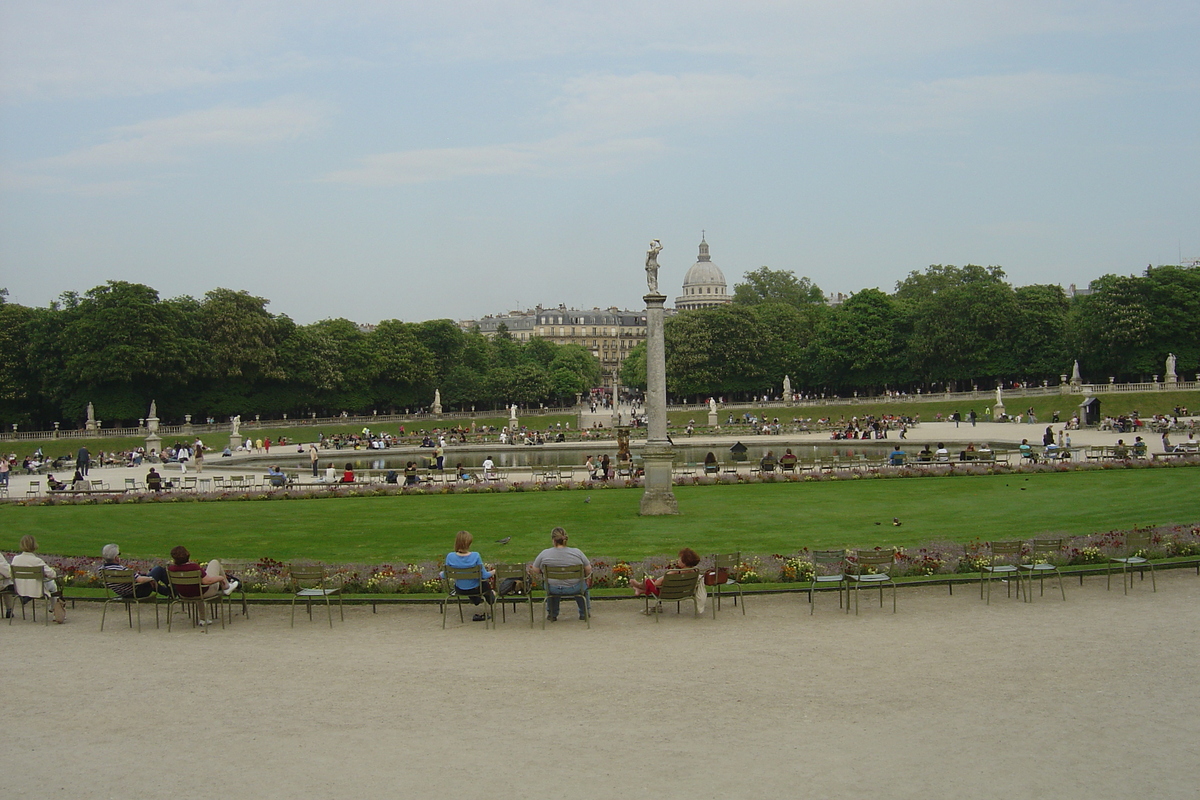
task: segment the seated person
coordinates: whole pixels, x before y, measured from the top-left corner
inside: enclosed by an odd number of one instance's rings
[[[760,468],[762,472],[775,472],[777,462],[773,454],[773,451],[768,450],[766,454],[760,461]]]
[[[658,596],[663,582],[663,577],[653,578],[647,575],[643,580],[631,579],[629,584],[634,590],[634,597],[648,594]],[[690,548],[683,548],[679,553],[678,563],[667,568],[667,573],[674,573],[696,569],[700,562],[699,556]]]
[[[1148,451],[1147,445],[1141,436],[1136,436],[1132,451],[1135,458],[1145,458]]]
[[[226,446],[222,453],[222,458],[232,458],[232,452],[229,446]]]
[[[0,553],[0,601],[2,599],[4,615],[5,618],[12,618],[13,614],[13,595],[11,569],[8,561],[5,557],[3,553]]]
[[[930,462],[933,458],[933,453],[930,449],[928,444],[926,443],[918,454],[918,462]]]
[[[780,465],[786,470],[793,471],[798,460],[797,456],[796,456],[789,447],[783,456],[779,460]]]
[[[568,535],[563,527],[555,527],[551,533],[553,546],[541,551],[530,568],[530,573],[535,576],[541,576],[543,566],[582,566],[585,577],[583,581],[560,579],[546,580],[546,600],[547,620],[553,622],[557,620],[562,595],[575,595],[580,621],[587,618],[590,601],[588,578],[592,573],[592,563],[580,549],[568,546]]]
[[[161,477],[156,471],[154,467],[151,467],[146,478],[146,485],[147,489],[158,492],[162,490],[163,486],[163,482]]]
[[[1056,443],[1052,442],[1045,445],[1043,453],[1044,458],[1048,460],[1060,458],[1064,455],[1059,447]]]
[[[1118,439],[1117,443],[1113,450],[1114,457],[1118,459],[1127,459],[1129,456],[1129,449],[1124,443],[1123,439]]]
[[[894,449],[889,455],[889,465],[895,467],[904,466],[907,456],[906,452],[901,449],[900,445],[894,445]]]
[[[1027,439],[1023,439],[1018,449],[1022,458],[1032,460],[1036,460],[1036,455],[1029,444]]]
[[[976,451],[973,443],[969,443],[965,449],[960,452],[960,461],[968,461],[976,459]]]
[[[57,572],[35,553],[39,547],[34,536],[28,534],[21,537],[19,545],[21,552],[13,557],[11,565],[23,567],[41,567],[43,576],[42,580],[32,579],[13,580],[15,594],[21,596],[23,604],[30,600],[45,597],[53,598],[53,617],[58,624],[64,622],[66,609],[62,595],[62,590],[56,582]]]
[[[478,478],[468,471],[460,461],[456,466],[455,469],[457,480],[466,482],[467,481],[478,481]]]
[[[446,555],[445,566],[453,568],[462,569],[480,566],[482,576],[485,582],[494,574],[485,567],[479,553],[470,550],[473,538],[468,531],[459,531],[456,536],[454,551]],[[471,598],[472,605],[478,605],[485,600],[490,605],[494,604],[496,597],[490,584],[482,584],[478,579],[455,580],[454,593]],[[486,621],[486,614],[475,614],[472,621]]]
[[[213,559],[206,564],[202,572],[200,592],[204,598],[215,597],[220,591],[227,595],[231,594],[240,586],[240,582],[233,578],[226,576],[219,561]],[[172,563],[166,569],[167,574],[201,570],[200,565],[192,560],[189,552],[185,546],[177,546],[171,550]],[[180,587],[180,596],[196,597],[196,587]],[[201,624],[210,624],[212,620],[201,621]]]
[[[168,581],[165,568],[156,565],[151,571],[150,575],[135,574],[133,586],[123,583],[105,583],[118,596],[126,597],[147,598],[157,590],[164,595],[168,594]],[[120,570],[127,569],[119,560],[120,551],[117,544],[107,544],[102,549],[102,556],[105,564],[99,568],[102,581],[105,570]]]
[[[394,470],[389,470],[385,476],[385,482],[389,484],[398,484],[398,473]]]
[[[343,475],[340,481],[342,483],[355,483],[355,474],[351,463],[347,462],[344,469]]]
[[[936,460],[940,462],[949,461],[949,453],[944,443],[939,442],[938,447],[935,453]]]
[[[709,451],[706,455],[704,461],[704,472],[707,474],[714,474],[719,472],[719,464],[713,452]]]
[[[408,461],[404,469],[405,485],[417,485],[419,481],[417,469],[415,462],[411,461]]]
[[[76,469],[73,476],[71,486],[72,490],[85,490],[91,487],[88,482],[84,477],[79,469]]]
[[[269,483],[275,487],[284,487],[287,483],[287,476],[280,469],[277,465],[272,465],[268,467],[267,476]]]
[[[60,491],[68,487],[64,482],[63,482],[56,479],[53,474],[47,474],[47,485],[50,490],[55,491]]]

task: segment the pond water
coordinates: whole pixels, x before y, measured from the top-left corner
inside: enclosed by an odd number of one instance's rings
[[[605,453],[615,460],[616,450],[614,442],[592,447],[553,448],[533,446],[497,446],[492,450],[447,448],[445,462],[449,469],[460,463],[469,468],[479,468],[486,457],[491,456],[498,468],[547,467],[580,467],[590,454],[597,460]],[[757,463],[770,449],[778,459],[789,447],[801,461],[836,457],[846,458],[864,454],[869,458],[881,458],[897,444],[897,440],[870,440],[791,445],[778,441],[752,441],[746,442],[746,461]],[[339,471],[349,462],[357,470],[403,470],[408,461],[416,461],[419,468],[427,468],[432,464],[433,456],[431,449],[415,454],[344,450],[340,451],[321,451],[321,468],[331,462]],[[711,450],[719,461],[732,461],[733,457],[728,445],[697,447],[676,443],[677,462],[700,463]],[[900,443],[905,452],[914,453],[921,449],[920,443]],[[636,460],[639,456],[641,443],[634,443],[631,449]]]

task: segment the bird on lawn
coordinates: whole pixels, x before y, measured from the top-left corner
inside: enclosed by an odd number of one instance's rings
[[[893,526],[899,526],[902,524],[899,520],[898,518],[893,518],[892,522]]]
[[[589,496],[585,498],[584,503],[590,503],[591,498]]]
[[[497,541],[497,544],[504,545],[510,542],[512,537],[509,536]]]

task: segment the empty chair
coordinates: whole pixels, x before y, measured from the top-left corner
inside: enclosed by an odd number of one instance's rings
[[[332,629],[332,618],[330,597],[336,595],[339,602],[339,616],[344,622],[341,587],[328,586],[328,576],[326,568],[321,565],[293,565],[289,567],[288,572],[292,585],[293,596],[291,606],[291,626],[294,627],[295,600],[302,598],[306,600],[306,607],[311,623],[312,619],[312,602],[314,598],[322,598],[326,605],[329,624]]]
[[[741,610],[745,614],[744,598],[740,579],[741,561],[740,552],[713,555],[714,569],[705,575],[705,585],[711,587],[714,598],[712,604],[714,620],[719,609],[723,594],[734,594],[735,608],[742,599]]]
[[[1021,571],[1018,566],[1024,543],[1020,541],[995,541],[988,544],[991,554],[990,562],[981,566],[981,599],[985,597],[986,586],[986,602],[990,605],[990,589],[993,578],[999,576],[1008,576],[1017,582],[1018,597],[1020,593]],[[1012,584],[1008,584],[1008,595],[1012,596]]]
[[[895,562],[895,549],[877,550],[856,550],[853,558],[848,564],[846,576],[849,585],[854,586],[854,605],[855,615],[859,613],[858,592],[860,586],[866,584],[879,586],[880,607],[883,607],[883,586],[891,584],[893,599],[893,613],[896,613],[896,585],[889,573]],[[847,603],[847,614],[849,611],[849,603]]]
[[[1044,595],[1044,577],[1049,573],[1054,573],[1058,578],[1062,598],[1065,602],[1065,592],[1062,575],[1057,564],[1052,563],[1049,559],[1062,551],[1065,541],[1061,538],[1045,538],[1032,540],[1031,549],[1032,562],[1027,564],[1018,564],[1019,568],[1026,577],[1025,591],[1026,602],[1031,600],[1032,581],[1036,575],[1039,581],[1039,594]]]
[[[1120,563],[1123,587],[1126,594],[1133,585],[1133,571],[1138,569],[1144,581],[1145,568],[1149,567],[1151,574],[1153,591],[1157,592],[1154,570],[1154,563],[1145,555],[1151,545],[1151,534],[1147,531],[1135,531],[1127,532],[1121,551],[1122,555],[1109,558],[1107,572],[1107,588],[1111,589],[1111,577],[1113,566]],[[1128,583],[1125,579],[1128,574]]]
[[[518,603],[524,603],[528,606],[531,629],[534,624],[534,610],[532,580],[526,563],[501,563],[495,565],[493,572],[497,591],[497,602],[501,611],[501,621],[506,621],[505,602],[512,602],[515,614]],[[493,609],[493,625],[495,621]]]
[[[839,608],[842,608],[842,595],[843,587],[849,593],[849,587],[845,572],[845,550],[821,550],[812,552],[813,574],[809,589],[810,615],[814,613],[815,607],[815,589],[821,584],[828,584],[833,583],[837,585]]]
[[[240,596],[243,617],[248,617],[248,602],[246,590],[246,581],[243,576],[249,566],[248,562],[220,559],[221,566],[227,578],[237,579],[238,583],[233,589],[227,602],[233,604],[235,596]]]

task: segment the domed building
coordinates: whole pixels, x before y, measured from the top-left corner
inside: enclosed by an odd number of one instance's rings
[[[683,284],[683,294],[675,299],[675,309],[682,310],[704,308],[728,304],[732,303],[732,297],[727,291],[727,285],[723,273],[711,260],[708,246],[702,234],[698,259],[686,273]]]

